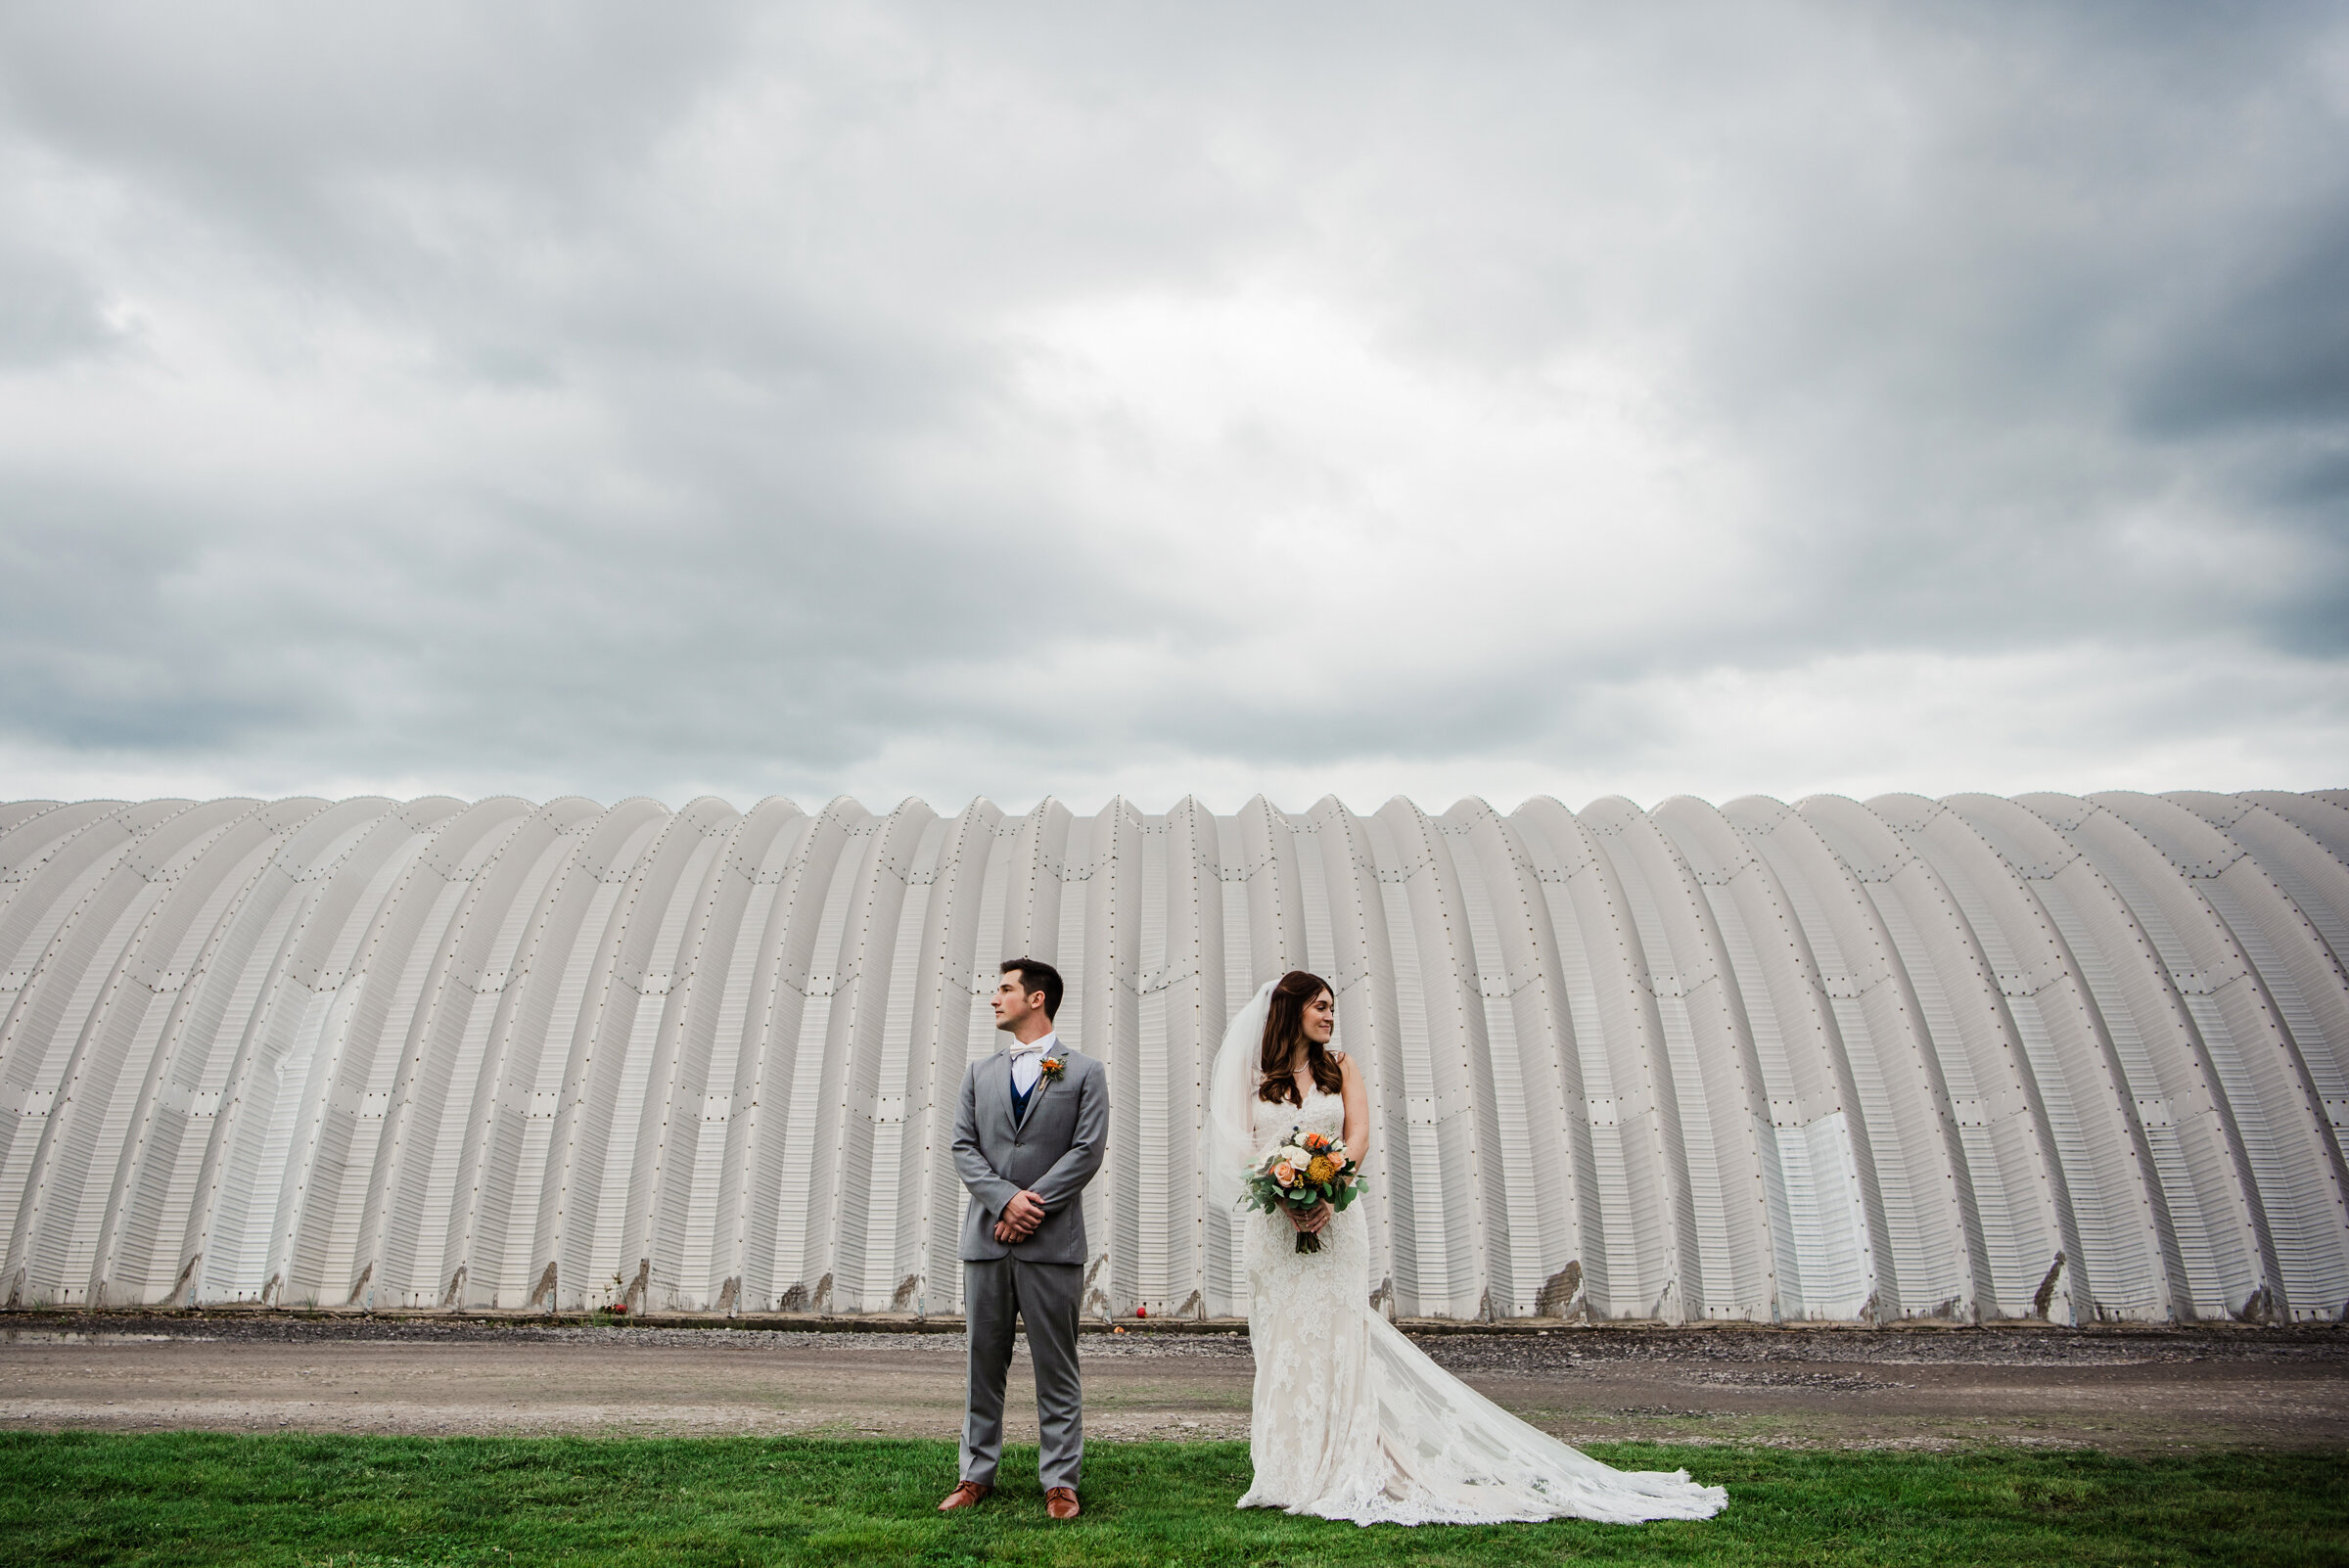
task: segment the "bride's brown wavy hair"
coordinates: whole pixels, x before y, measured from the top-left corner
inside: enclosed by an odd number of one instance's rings
[[[1271,991],[1259,1064],[1263,1080],[1258,1095],[1267,1102],[1303,1104],[1290,1066],[1297,1043],[1304,1043],[1313,1084],[1325,1093],[1341,1094],[1344,1083],[1342,1071],[1323,1043],[1310,1038],[1303,1030],[1303,1012],[1319,994],[1335,992],[1320,977],[1302,970],[1285,974]]]

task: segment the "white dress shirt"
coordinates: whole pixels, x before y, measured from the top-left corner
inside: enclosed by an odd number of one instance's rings
[[[1042,1060],[1053,1053],[1057,1045],[1057,1032],[1050,1032],[1032,1042],[1023,1045],[1015,1040],[1009,1047],[1011,1054],[1011,1076],[1014,1088],[1023,1095],[1032,1093],[1040,1077]]]

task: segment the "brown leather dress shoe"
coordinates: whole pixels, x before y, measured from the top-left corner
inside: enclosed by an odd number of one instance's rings
[[[1055,1520],[1067,1520],[1079,1515],[1081,1507],[1076,1490],[1066,1487],[1052,1487],[1046,1492],[1046,1507],[1048,1515]]]
[[[989,1497],[993,1490],[991,1486],[964,1480],[938,1505],[939,1511],[950,1511],[972,1506]]]

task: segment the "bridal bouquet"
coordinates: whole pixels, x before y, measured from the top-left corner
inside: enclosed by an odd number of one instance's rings
[[[1247,1172],[1245,1204],[1267,1213],[1308,1212],[1325,1201],[1342,1213],[1361,1190],[1359,1163],[1348,1156],[1342,1139],[1294,1128],[1286,1139]],[[1296,1235],[1296,1252],[1316,1254],[1321,1248],[1319,1235],[1299,1230]]]

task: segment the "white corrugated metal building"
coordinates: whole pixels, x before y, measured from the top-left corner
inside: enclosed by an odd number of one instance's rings
[[[1110,1163],[1086,1194],[1092,1312],[1235,1312],[1234,1228],[1204,1204],[1197,1168],[1203,1077],[1228,1013],[1264,979],[1307,966],[1336,985],[1342,1044],[1368,1063],[1374,1085],[1371,1293],[1399,1314],[1750,1320],[2336,1318],[2349,1312],[2349,792],[1775,800],[1489,806],[1277,808],[999,812],[760,805],[421,800],[23,803],[0,807],[0,1284],[10,1305],[245,1303],[544,1309],[613,1301],[682,1311],[954,1312],[959,1193],[945,1145],[963,1065],[995,1047],[985,998],[999,958],[1033,952],[1067,974],[1062,1038],[1110,1063],[1115,1112]]]

